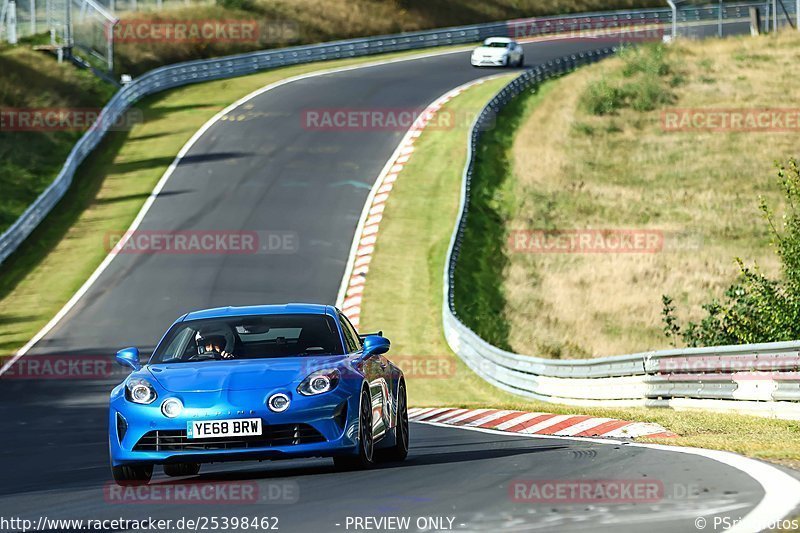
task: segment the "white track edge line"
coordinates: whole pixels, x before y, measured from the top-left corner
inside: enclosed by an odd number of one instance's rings
[[[409,128],[403,136],[375,180],[363,207],[351,245],[348,258],[336,300],[336,307],[341,308],[345,298],[353,272],[354,264],[361,239],[363,230],[374,200],[378,190],[383,184],[385,179],[395,164],[396,160],[417,131],[424,131],[425,127],[418,130],[416,121]],[[474,79],[454,88],[449,89],[428,104],[421,113],[421,116],[429,112],[431,107],[452,92],[465,89],[477,84],[487,82],[511,74],[505,73],[503,74],[496,74]]]
[[[115,249],[121,249],[131,234],[138,228],[157,197],[185,155],[204,134],[225,115],[256,97],[281,86],[298,81],[326,75],[382,66],[463,52],[467,48],[463,49],[437,51],[396,58],[372,61],[362,64],[322,69],[282,79],[262,87],[246,95],[223,109],[203,124],[182,147],[145,202]],[[54,329],[85,295],[108,267],[118,253],[113,249],[78,290],[45,326],[41,329],[7,361],[0,368],[0,376],[4,375],[18,360],[26,354],[41,340]],[[299,65],[293,65],[279,68],[291,68]]]
[[[585,437],[569,437],[554,435],[525,434],[477,427],[460,426],[422,421],[414,422],[438,427],[451,428],[482,432],[497,435],[513,436],[540,439],[555,439],[611,445],[621,445],[700,456],[718,462],[742,472],[760,484],[764,491],[764,496],[754,508],[738,522],[725,531],[732,533],[756,533],[766,529],[772,524],[789,516],[800,504],[800,480],[796,479],[768,463],[745,457],[731,452],[688,447],[629,442],[610,439],[601,439]]]
[[[128,240],[127,236],[138,227],[160,191],[166,183],[180,160],[199,138],[204,133],[225,114],[242,105],[253,98],[279,86],[304,79],[365,68],[369,68],[403,62],[465,52],[473,48],[474,44],[467,43],[452,49],[426,52],[402,57],[374,61],[363,64],[324,69],[280,80],[250,93],[221,111],[202,126],[183,147],[156,186],[119,243],[123,244]],[[116,255],[111,251],[87,280],[70,299],[42,329],[21,348],[17,352],[14,356],[0,367],[0,377],[54,328],[78,302],[85,294],[108,266]],[[568,36],[553,36],[551,37],[537,37],[518,40],[525,44],[579,39],[582,37]],[[352,265],[349,259],[345,274],[351,273]],[[305,65],[301,64],[278,67],[274,70]],[[267,69],[252,75],[270,71]],[[351,58],[341,58],[336,60],[346,60]],[[337,298],[337,307],[341,299]],[[211,82],[220,80],[207,80]]]

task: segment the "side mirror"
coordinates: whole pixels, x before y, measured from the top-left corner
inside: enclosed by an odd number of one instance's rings
[[[118,351],[116,354],[116,359],[117,363],[123,366],[128,367],[136,371],[141,369],[139,350],[135,346]]]
[[[369,335],[364,338],[363,345],[363,358],[367,358],[372,356],[386,353],[390,347],[390,341],[384,337],[377,335]]]

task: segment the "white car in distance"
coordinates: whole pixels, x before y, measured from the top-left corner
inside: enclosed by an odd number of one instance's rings
[[[475,67],[489,66],[512,67],[521,67],[524,63],[524,52],[522,46],[511,38],[493,37],[485,40],[482,45],[474,50],[471,57],[471,64]]]

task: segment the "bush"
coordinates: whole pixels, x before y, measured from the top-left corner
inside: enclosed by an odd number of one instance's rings
[[[582,96],[582,104],[588,113],[599,116],[611,115],[624,108],[630,108],[639,112],[651,111],[673,100],[672,88],[676,77],[667,59],[663,45],[653,45],[640,48],[626,49],[620,53],[624,62],[621,80],[610,81],[604,78],[589,84]]]
[[[228,9],[239,10],[254,10],[254,5],[252,0],[216,0],[216,4],[221,7]]]
[[[582,103],[588,112],[594,115],[610,115],[625,106],[625,95],[623,90],[610,84],[604,78],[603,79],[590,83],[582,97]]]
[[[629,84],[626,88],[628,92],[627,96],[630,102],[630,107],[636,111],[643,112],[651,111],[662,105],[672,101],[672,94],[664,85],[660,80],[647,77],[637,82]]]
[[[671,68],[669,63],[666,58],[664,45],[660,44],[644,48],[630,48],[625,50],[622,55],[625,62],[622,71],[624,77],[629,78],[639,73],[645,74],[654,77],[664,77],[671,73]]]
[[[662,296],[664,329],[666,336],[672,338],[674,345],[680,337],[690,347],[769,342],[800,339],[800,169],[796,160],[792,158],[787,165],[778,166],[778,180],[786,198],[787,210],[780,227],[776,222],[773,210],[761,198],[759,207],[772,235],[772,242],[781,261],[782,273],[780,278],[775,280],[767,278],[755,267],[747,268],[741,260],[737,259],[740,269],[739,277],[725,292],[721,300],[714,300],[703,307],[707,314],[699,323],[690,322],[683,329],[675,315],[675,308],[670,297],[666,295]]]

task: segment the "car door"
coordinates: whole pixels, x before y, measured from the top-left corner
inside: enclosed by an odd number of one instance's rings
[[[373,434],[375,438],[380,438],[389,428],[389,404],[391,396],[385,376],[386,370],[386,360],[379,355],[374,355],[364,361],[362,369],[368,383],[372,400],[373,426]],[[345,339],[349,349],[353,348],[359,352],[362,348],[362,343],[356,331],[345,315],[340,313],[339,317]]]
[[[513,46],[512,51],[512,58],[514,63],[515,63],[519,62],[522,56],[523,52],[522,46],[518,43],[515,42],[511,45]]]

